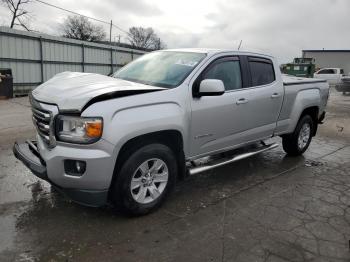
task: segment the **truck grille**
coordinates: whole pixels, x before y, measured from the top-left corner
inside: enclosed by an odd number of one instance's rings
[[[50,147],[54,147],[55,145],[55,138],[53,128],[53,113],[47,109],[43,109],[38,102],[31,98],[30,100],[32,107],[32,119],[38,133],[45,143]]]

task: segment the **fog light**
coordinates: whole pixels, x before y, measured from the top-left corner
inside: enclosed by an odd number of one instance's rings
[[[72,176],[80,176],[85,173],[86,169],[86,163],[85,161],[75,160],[65,160],[64,163],[65,173]]]
[[[76,161],[75,163],[76,165],[76,169],[78,173],[81,173],[85,172],[85,162],[80,161]]]

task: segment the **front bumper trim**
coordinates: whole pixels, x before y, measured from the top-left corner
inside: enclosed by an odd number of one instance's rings
[[[45,180],[48,180],[46,166],[42,164],[44,162],[38,157],[38,152],[35,146],[35,141],[31,142],[32,141],[27,141],[24,143],[20,144],[16,142],[15,143],[13,147],[13,151],[16,158],[18,159],[31,170],[33,174],[34,174],[38,177]]]
[[[102,206],[107,203],[108,195],[108,189],[104,190],[91,190],[73,189],[63,188],[53,183],[48,177],[45,162],[41,157],[36,146],[36,141],[26,141],[25,143],[21,143],[15,142],[13,148],[13,152],[16,158],[20,160],[23,164],[29,168],[31,172],[39,178],[49,182],[52,186],[65,195],[73,201],[79,204],[87,206],[96,207]]]

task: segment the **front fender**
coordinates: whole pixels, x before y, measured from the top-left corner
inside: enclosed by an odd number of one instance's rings
[[[115,158],[116,158],[122,146],[128,141],[133,138],[143,135],[164,130],[172,130],[179,131],[184,139],[184,152],[188,151],[186,140],[190,113],[189,115],[186,111],[186,105],[179,102],[165,100],[164,102],[157,101],[150,95],[142,95],[119,99],[110,100],[97,103],[90,106],[83,114],[87,116],[102,116],[104,121],[103,132],[103,136],[102,138],[115,145]]]
[[[179,131],[184,138],[185,114],[181,107],[181,106],[173,102],[163,102],[165,103],[152,104],[125,108],[115,112],[111,121],[106,129],[105,135],[107,140],[115,144],[118,151],[125,143],[131,139],[146,134],[166,130],[174,130]],[[186,148],[184,148],[185,152]]]

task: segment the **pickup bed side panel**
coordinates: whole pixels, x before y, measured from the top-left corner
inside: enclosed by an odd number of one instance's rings
[[[320,108],[321,102],[321,97],[319,88],[313,86],[307,87],[308,85],[289,85],[285,87],[285,95],[283,105],[281,111],[280,116],[277,122],[277,126],[275,131],[275,135],[279,135],[283,134],[292,133],[296,126],[301,114],[302,114],[303,110],[309,107],[316,106]]]

